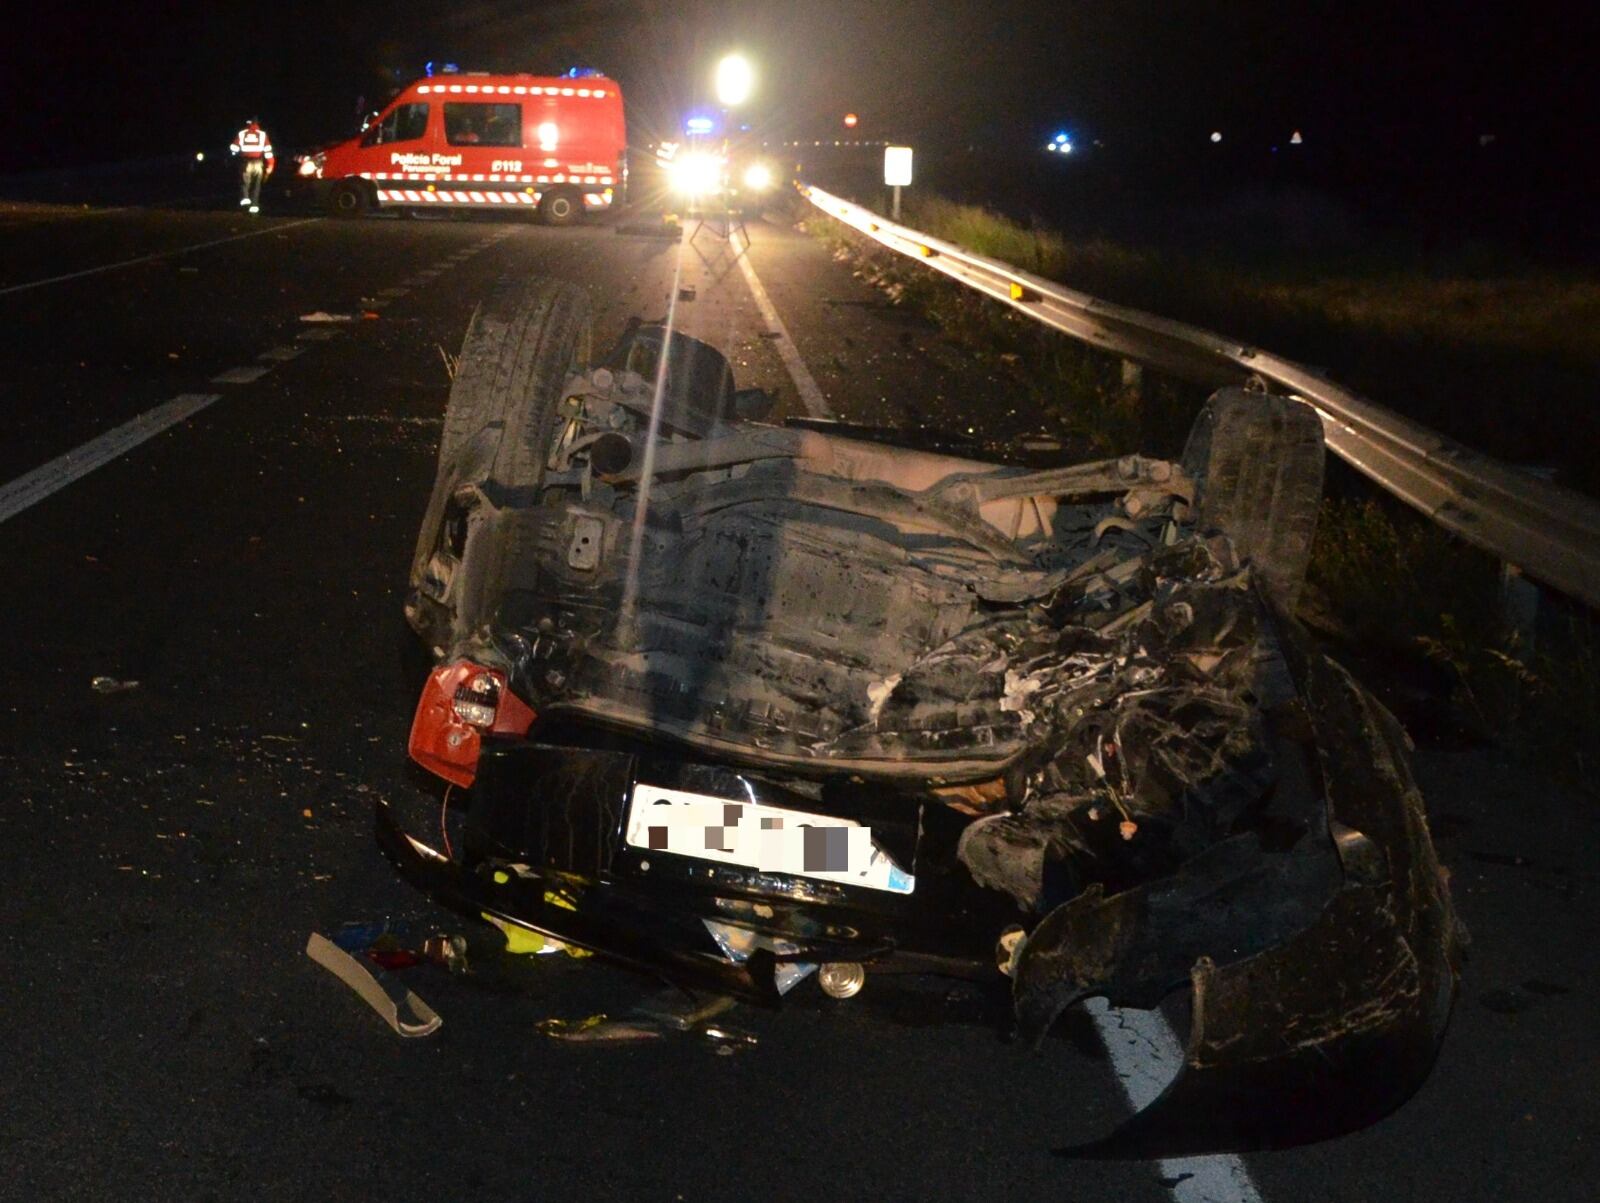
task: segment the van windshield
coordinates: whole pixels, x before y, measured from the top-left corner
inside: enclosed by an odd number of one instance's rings
[[[418,140],[423,136],[427,127],[429,108],[428,103],[410,103],[397,106],[387,114],[376,124],[368,128],[362,137],[361,144],[367,146]]]

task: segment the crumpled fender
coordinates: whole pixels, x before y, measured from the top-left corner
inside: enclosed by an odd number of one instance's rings
[[[1371,1124],[1404,1103],[1429,1075],[1453,1005],[1464,937],[1427,829],[1423,803],[1408,769],[1406,738],[1393,717],[1339,666],[1290,639],[1285,641],[1315,735],[1328,810],[1329,842],[1339,870],[1338,887],[1299,923],[1294,898],[1272,893],[1244,849],[1227,840],[1166,881],[1106,898],[1085,894],[1050,913],[1026,942],[1018,957],[1015,996],[1022,1033],[1037,1039],[1066,1005],[1100,994],[1116,1005],[1155,1006],[1162,979],[1187,958],[1192,991],[1192,1023],[1183,1069],[1162,1095],[1105,1139],[1063,1152],[1088,1157],[1168,1157],[1285,1147],[1333,1137]],[[1285,920],[1297,931],[1262,948],[1257,933],[1282,933]],[[1277,881],[1291,891],[1317,882],[1313,871],[1301,881]]]

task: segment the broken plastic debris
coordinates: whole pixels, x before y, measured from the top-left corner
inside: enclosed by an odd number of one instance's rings
[[[299,321],[310,323],[330,323],[347,322],[355,320],[353,315],[347,314],[336,314],[323,311],[313,311],[315,312],[300,315]]]
[[[102,694],[112,694],[128,692],[138,688],[141,682],[135,680],[121,680],[108,676],[96,676],[91,680],[90,687],[94,692]]]
[[[314,931],[309,937],[306,949],[308,957],[335,975],[384,1018],[391,1028],[402,1036],[412,1038],[429,1036],[443,1024],[440,1016],[410,989],[386,977],[381,978],[333,942]]]

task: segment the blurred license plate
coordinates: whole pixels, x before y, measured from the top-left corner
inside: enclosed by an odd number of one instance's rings
[[[633,789],[625,837],[629,846],[760,870],[903,894],[912,893],[916,881],[873,843],[870,829],[850,819],[801,812],[758,803],[736,801],[639,783]]]

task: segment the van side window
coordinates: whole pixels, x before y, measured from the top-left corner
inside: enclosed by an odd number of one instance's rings
[[[500,147],[520,147],[522,143],[522,117],[520,104],[469,102],[461,103],[449,102],[444,104],[446,140],[450,145],[476,145]]]
[[[414,141],[421,138],[425,133],[428,121],[429,105],[425,103],[411,103],[398,106],[385,115],[381,121],[367,129],[361,140],[362,147],[399,142]]]

